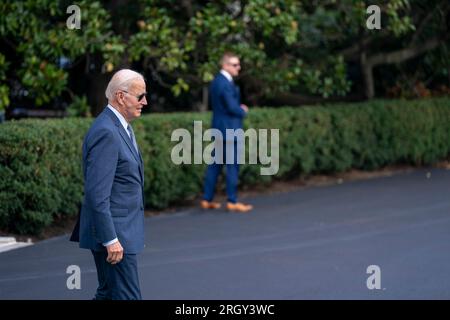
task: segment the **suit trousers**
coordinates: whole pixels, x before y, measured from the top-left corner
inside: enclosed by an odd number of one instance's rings
[[[238,144],[235,140],[235,142],[223,142],[223,159],[222,163],[213,163],[208,165],[205,177],[204,188],[204,194],[203,199],[211,202],[214,197],[217,180],[222,170],[224,163],[226,167],[226,185],[227,201],[233,203],[237,202],[238,179],[239,169],[239,165],[237,161],[238,157]],[[234,155],[233,159],[229,159],[231,163],[226,163],[227,157],[227,144],[229,149],[231,146],[234,150]],[[215,152],[212,153],[213,157],[215,157]]]
[[[106,261],[107,255],[108,255],[106,250],[98,251],[91,250],[95,261],[99,285],[96,292],[94,300],[142,300],[139,283],[137,264],[137,258],[136,254],[124,254],[122,260],[118,263],[113,265]]]

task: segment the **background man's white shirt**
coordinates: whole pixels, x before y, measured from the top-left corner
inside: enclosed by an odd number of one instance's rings
[[[221,68],[220,73],[226,77],[230,82],[233,82],[233,79],[231,75],[226,71],[222,69]]]

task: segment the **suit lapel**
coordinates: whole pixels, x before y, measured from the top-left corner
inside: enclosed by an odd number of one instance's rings
[[[239,86],[236,85],[234,81],[230,81],[221,73],[218,74],[222,77],[222,81],[224,81],[229,85],[231,86],[235,94],[238,96],[240,95],[240,91]]]
[[[144,179],[143,176],[143,161],[140,152],[138,153],[134,147],[130,137],[123,127],[116,115],[107,107],[106,107],[104,111],[113,121],[117,127],[122,138],[125,142],[133,155],[133,156],[138,163],[139,165],[139,169],[140,177],[143,184]]]

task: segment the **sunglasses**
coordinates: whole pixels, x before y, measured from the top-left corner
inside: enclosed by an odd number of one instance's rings
[[[131,95],[135,97],[136,97],[138,102],[139,102],[145,97],[147,97],[147,93],[145,92],[137,96]],[[124,93],[128,93],[128,94],[130,93],[124,90],[120,90],[124,92]]]

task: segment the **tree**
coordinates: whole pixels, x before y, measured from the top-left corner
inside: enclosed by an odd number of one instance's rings
[[[427,52],[432,52],[435,48],[440,48],[432,55],[439,60],[430,73],[434,76],[445,68],[444,74],[450,76],[448,47],[449,43],[447,19],[450,7],[448,1],[416,1],[397,0],[388,2],[382,7],[385,13],[386,27],[379,32],[360,28],[353,44],[340,52],[347,61],[358,61],[361,67],[364,79],[366,97],[373,98],[375,94],[373,70],[377,66],[394,64],[398,65]]]
[[[9,88],[23,88],[32,96],[36,106],[47,104],[66,91],[73,99],[75,95],[67,85],[70,69],[85,60],[86,73],[89,73],[89,61],[91,57],[101,55],[105,61],[114,61],[119,58],[124,49],[119,37],[113,34],[108,13],[99,2],[81,1],[77,3],[82,9],[82,29],[69,30],[66,25],[66,19],[70,16],[66,12],[66,8],[71,4],[67,1],[42,0],[12,1],[7,0],[0,4],[0,25],[1,47],[6,49],[5,54],[11,61],[10,68],[6,68]],[[63,66],[64,61],[71,61],[71,65],[66,70]],[[107,73],[107,65],[104,65],[102,71]]]
[[[376,84],[389,85],[398,81],[398,77],[409,73],[411,68],[400,70],[406,61],[417,59],[414,78],[431,82],[435,79],[449,79],[448,38],[446,34],[449,9],[448,1],[403,0],[379,1],[381,12],[381,30],[368,30],[366,26],[368,2],[349,0],[298,1],[290,0],[205,1],[197,0],[115,0],[106,2],[82,0],[74,2],[81,9],[81,28],[71,30],[66,27],[67,8],[73,2],[60,0],[29,0],[19,1],[5,0],[0,5],[0,46],[2,50],[0,57],[0,106],[9,104],[9,98],[20,92],[27,92],[37,106],[46,104],[64,93],[79,105],[85,91],[94,114],[98,113],[104,105],[105,100],[103,92],[111,73],[118,68],[131,67],[144,73],[150,85],[150,92],[203,111],[207,105],[207,86],[218,69],[218,61],[223,50],[232,50],[242,57],[243,68],[241,78],[244,96],[250,104],[260,104],[270,98],[281,103],[288,97],[292,104],[356,96],[375,97]],[[380,71],[386,72],[385,66],[389,67],[389,84],[376,73]]]

